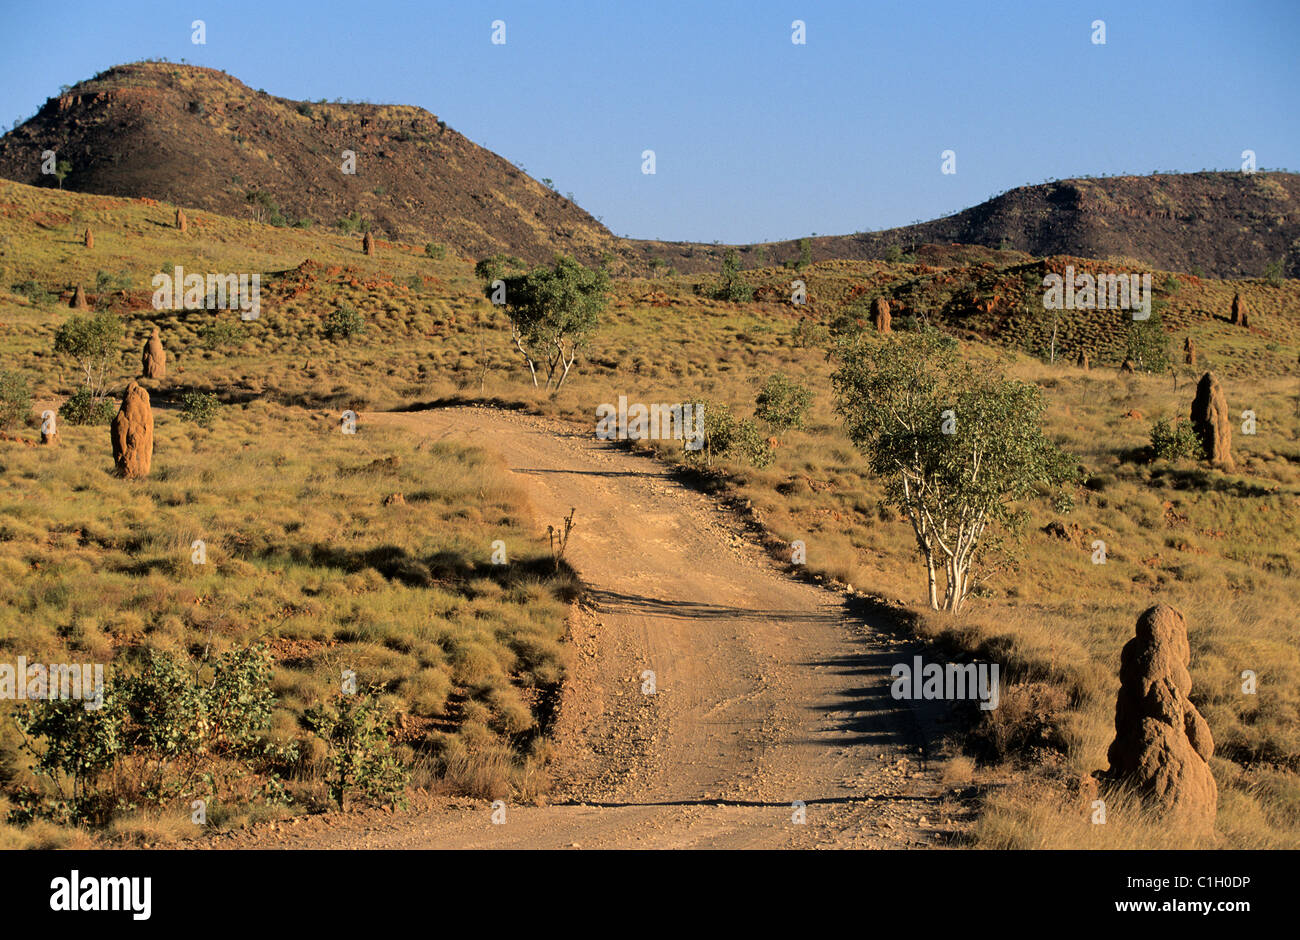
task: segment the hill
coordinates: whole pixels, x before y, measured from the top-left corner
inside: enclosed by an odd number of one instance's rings
[[[291,224],[303,219],[332,228],[354,214],[382,237],[447,244],[473,258],[505,250],[530,260],[548,260],[555,251],[565,251],[590,263],[613,246],[614,237],[582,209],[446,125],[440,118],[418,107],[295,101],[252,89],[219,70],[165,63],[137,63],[114,67],[48,101],[35,116],[0,140],[0,175],[28,184],[53,185],[53,177],[40,172],[40,152],[52,148],[73,165],[64,188],[95,194],[155,198],[231,216]],[[355,153],[355,173],[344,173],[345,150]]]
[[[116,66],[49,99],[36,115],[0,139],[0,176],[32,185],[53,186],[55,177],[41,174],[40,153],[51,148],[73,165],[63,187],[86,193],[152,199],[280,225],[371,226],[382,237],[422,244],[431,240],[472,259],[503,251],[537,262],[564,251],[589,264],[604,260],[619,274],[716,271],[727,246],[618,238],[583,209],[417,106],[293,101],[250,88],[222,71],[186,65],[146,62]],[[929,245],[1011,249],[1037,256],[1066,254],[1222,278],[1260,276],[1279,261],[1286,276],[1300,276],[1300,175],[1285,173],[1205,173],[1065,180],[1019,187],[952,216],[889,230],[808,239],[810,261],[891,259]],[[741,247],[742,264],[750,268],[797,262],[804,251],[798,239]],[[356,153],[356,174],[343,173],[344,150]]]
[[[812,259],[881,259],[928,244],[945,245],[953,243],[1016,250],[1036,256],[1067,255],[1099,259],[1117,259],[1162,270],[1190,272],[1219,278],[1258,277],[1279,261],[1286,277],[1300,276],[1300,174],[1282,172],[1255,173],[1203,172],[1186,174],[1070,179],[1016,188],[946,218],[878,232],[810,239]],[[779,258],[798,255],[798,244],[792,241],[775,244],[770,252]]]

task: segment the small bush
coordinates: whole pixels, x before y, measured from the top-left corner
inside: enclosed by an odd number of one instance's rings
[[[362,218],[358,212],[354,210],[348,216],[340,218],[336,224],[342,234],[350,234],[358,231],[364,233],[370,231],[371,227],[370,221]]]
[[[71,425],[102,425],[109,424],[115,416],[117,405],[111,400],[96,397],[88,387],[82,387],[72,394],[58,409],[59,418],[65,423]]]
[[[1275,287],[1281,287],[1283,280],[1283,263],[1281,259],[1275,259],[1266,266],[1264,272],[1264,277],[1268,285]]]
[[[743,419],[737,423],[734,440],[731,449],[742,456],[755,467],[762,469],[771,465],[775,455],[772,447],[756,422],[752,419]]]
[[[365,326],[364,320],[355,308],[345,303],[325,316],[324,331],[326,337],[332,340],[351,337],[362,332]]]
[[[725,254],[722,265],[720,281],[713,293],[716,299],[734,302],[749,302],[753,296],[753,290],[740,272],[738,252],[733,248],[728,248]]]
[[[792,329],[791,340],[797,347],[808,348],[824,345],[830,340],[830,333],[828,329],[815,321],[807,318],[802,320]]]
[[[1150,435],[1150,445],[1153,458],[1169,460],[1189,459],[1204,459],[1202,443],[1189,422],[1171,421],[1165,418],[1160,418],[1153,424]]]
[[[28,280],[13,285],[13,292],[26,298],[33,304],[39,306],[47,306],[53,303],[55,299],[55,295],[40,284],[32,280]]]
[[[328,783],[331,798],[344,810],[348,794],[356,791],[369,800],[404,805],[408,773],[392,754],[388,738],[393,718],[378,704],[376,688],[365,693],[335,694],[329,704],[313,707],[305,715],[307,726],[327,744],[331,771]]]
[[[271,660],[262,646],[251,646],[225,654],[208,669],[151,649],[138,672],[108,679],[96,695],[81,692],[99,706],[87,709],[87,702],[75,697],[27,704],[14,717],[24,736],[21,748],[29,754],[41,786],[17,793],[9,819],[18,823],[42,817],[59,822],[104,824],[118,811],[135,809],[139,800],[160,806],[199,793],[219,801],[232,785],[253,772],[269,777],[261,793],[270,800],[280,794],[278,769],[296,759],[296,748],[270,746],[264,739],[275,701],[271,688]]]
[[[775,373],[767,379],[756,399],[755,417],[762,421],[779,434],[794,428],[800,428],[812,399],[812,393],[807,387],[792,381],[781,373]]]
[[[1149,319],[1143,320],[1129,320],[1127,332],[1126,357],[1131,359],[1137,370],[1153,373],[1164,373],[1170,368],[1169,347],[1169,338],[1163,328],[1157,304],[1153,304]]]
[[[215,394],[198,392],[190,392],[185,394],[182,401],[181,416],[182,420],[192,422],[206,429],[211,429],[220,407],[220,402]]]
[[[443,259],[445,256],[445,248],[441,243],[430,242],[425,245],[424,251],[427,256],[434,259]]]
[[[242,339],[243,332],[240,325],[223,320],[217,320],[203,326],[198,332],[199,343],[206,349],[213,350],[234,345]]]
[[[711,466],[715,457],[727,455],[739,456],[760,468],[770,465],[775,454],[756,422],[752,418],[736,419],[729,406],[714,402],[697,403],[696,408],[703,408],[704,445],[699,451],[685,451],[688,458],[698,459],[702,457],[707,465]]]
[[[26,378],[19,373],[0,369],[0,430],[21,426],[30,413],[32,405],[32,396],[30,386]]]
[[[102,293],[114,290],[128,290],[131,286],[131,278],[129,272],[124,271],[116,274],[102,269],[97,272],[95,284],[96,292]],[[174,269],[174,263],[168,262],[161,267],[163,271],[170,274]]]

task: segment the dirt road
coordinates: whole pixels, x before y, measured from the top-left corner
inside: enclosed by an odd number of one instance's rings
[[[413,413],[365,415],[362,423],[399,426],[432,439],[461,439],[500,453],[524,482],[539,524],[558,521],[576,506],[576,526],[566,556],[591,588],[591,603],[572,624],[577,654],[556,726],[556,788],[547,806],[507,805],[504,824],[494,824],[487,801],[455,801],[416,813],[325,816],[223,840],[231,848],[661,848],[896,847],[939,844],[961,825],[961,807],[944,797],[932,751],[938,717],[889,696],[889,666],[910,660],[913,649],[849,615],[842,594],[790,579],[741,533],[741,524],[708,497],[677,483],[659,462],[627,453],[556,422],[498,410],[457,408]],[[647,672],[653,672],[654,694],[646,694]],[[806,822],[794,822],[801,800]]]

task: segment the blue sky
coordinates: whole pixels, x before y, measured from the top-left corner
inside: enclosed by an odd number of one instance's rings
[[[223,69],[255,89],[293,98],[367,100],[421,105],[465,135],[554,184],[620,235],[705,241],[744,242],[885,228],[955,212],[1017,185],[1086,174],[1240,168],[1242,150],[1255,150],[1260,166],[1299,169],[1300,2],[1182,2],[913,0],[906,2],[612,0],[608,2],[312,2],[0,2],[0,124],[27,118],[60,88],[121,62],[160,57]],[[193,19],[206,21],[207,45],[191,44]],[[956,174],[940,173],[942,151],[956,151]],[[656,151],[656,175],[640,172],[644,149]],[[806,45],[790,42],[795,19],[806,22]],[[491,23],[506,23],[506,44],[491,44]],[[1091,23],[1106,23],[1106,45],[1093,45]]]

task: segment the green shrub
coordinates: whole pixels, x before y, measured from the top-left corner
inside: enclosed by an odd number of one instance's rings
[[[324,321],[324,333],[326,337],[332,340],[343,338],[349,338],[363,331],[365,326],[364,320],[355,308],[348,304],[344,304],[327,314]]]
[[[754,466],[761,469],[770,466],[775,456],[773,448],[757,423],[752,419],[746,418],[737,423],[731,449],[740,455]]]
[[[192,422],[206,429],[211,429],[220,407],[220,402],[215,394],[199,392],[188,392],[183,396],[180,416],[183,420]]]
[[[824,345],[829,342],[830,332],[826,327],[809,318],[800,320],[793,329],[791,335],[791,340],[797,347],[806,348]]]
[[[97,272],[95,286],[97,292],[102,293],[114,290],[128,290],[131,286],[131,278],[129,272],[123,271],[116,274],[102,269]],[[161,269],[166,273],[172,273],[175,265],[171,262],[166,262]]]
[[[393,718],[377,701],[378,688],[372,688],[365,693],[335,693],[330,703],[309,709],[305,715],[307,726],[327,744],[331,771],[328,784],[331,797],[343,810],[349,793],[357,792],[370,801],[405,805],[405,790],[409,774],[392,754],[388,738]]]
[[[724,455],[730,448],[735,436],[737,420],[727,405],[712,401],[694,402],[694,407],[703,414],[704,441],[701,448],[694,451],[686,450],[687,456],[701,458],[711,467],[714,457]]]
[[[203,326],[198,332],[198,338],[201,345],[206,349],[214,350],[220,348],[232,346],[239,342],[243,337],[243,330],[238,324],[222,320],[216,320]]]
[[[1281,259],[1275,259],[1266,266],[1264,272],[1264,278],[1269,285],[1275,287],[1281,287],[1283,279],[1283,263]]]
[[[707,466],[712,466],[714,458],[727,455],[739,456],[760,468],[770,465],[774,452],[756,422],[751,418],[737,419],[728,405],[715,402],[695,402],[695,407],[703,412],[704,443],[701,449],[685,451],[688,458],[704,460]]]
[[[0,369],[0,429],[8,429],[21,426],[30,414],[32,405],[32,396],[30,386],[26,378],[19,373]]]
[[[43,786],[16,794],[10,820],[22,822],[39,816],[61,822],[104,824],[116,811],[135,809],[139,801],[162,805],[200,793],[219,800],[231,784],[257,773],[269,777],[263,795],[278,796],[279,769],[296,758],[296,746],[274,747],[264,741],[275,699],[271,689],[271,659],[262,646],[256,645],[226,653],[210,669],[151,649],[136,673],[110,677],[96,696],[83,688],[83,698],[54,699],[22,706],[14,717],[24,736],[21,746],[33,759],[33,770]],[[95,698],[99,707],[88,707]]]
[[[37,282],[30,279],[13,285],[13,292],[27,298],[33,305],[42,306],[47,306],[53,303],[55,299],[55,295]]]
[[[441,259],[445,257],[445,248],[441,243],[430,242],[425,245],[425,254],[429,257],[435,259]]]
[[[358,212],[354,210],[348,216],[340,218],[336,224],[342,234],[350,234],[357,231],[364,233],[371,229],[371,222],[362,218]]]
[[[734,302],[747,302],[753,298],[753,290],[740,272],[738,252],[733,248],[728,248],[724,256],[719,283],[713,292],[714,298]]]
[[[802,427],[805,414],[812,401],[812,393],[806,386],[793,382],[781,373],[775,373],[766,380],[756,399],[755,417],[780,434],[794,428]]]
[[[58,409],[59,419],[70,425],[99,425],[110,424],[116,413],[117,405],[114,401],[95,397],[88,387],[82,387],[72,394]]]
[[[796,271],[802,271],[812,263],[811,242],[809,238],[805,237],[800,239],[799,243],[800,253],[799,257],[794,266]]]
[[[246,201],[253,206],[255,220],[277,227],[295,226],[295,222],[288,216],[284,214],[279,206],[268,193],[258,190],[251,190],[246,193]]]
[[[1153,303],[1150,317],[1145,320],[1131,320],[1128,327],[1126,349],[1126,357],[1132,360],[1136,370],[1153,373],[1164,373],[1170,368],[1169,347],[1169,338],[1164,330],[1158,310],[1159,303]]]
[[[1152,456],[1157,459],[1173,460],[1186,459],[1203,459],[1204,455],[1202,442],[1189,423],[1176,420],[1171,421],[1163,417],[1154,422],[1150,435],[1150,443]]]
[[[65,322],[55,334],[54,352],[71,357],[83,372],[85,386],[96,399],[103,397],[108,368],[120,357],[119,344],[124,329],[121,321],[115,314],[104,312],[91,317],[75,315]]]

